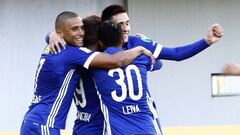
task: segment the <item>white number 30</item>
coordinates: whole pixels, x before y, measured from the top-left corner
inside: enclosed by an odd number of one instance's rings
[[[138,100],[142,97],[143,93],[142,81],[140,72],[137,66],[133,65],[130,65],[126,67],[126,76],[128,85],[129,95],[132,100]],[[124,82],[125,79],[124,72],[121,68],[119,68],[115,69],[109,70],[108,75],[112,78],[115,72],[119,74],[119,79],[114,81],[121,86],[121,96],[119,96],[117,95],[117,91],[115,90],[112,91],[111,94],[112,97],[115,101],[120,102],[126,99],[127,95],[127,87],[125,83]],[[132,77],[131,70],[135,72],[137,78],[138,88],[138,93],[136,96],[134,93],[133,81]]]

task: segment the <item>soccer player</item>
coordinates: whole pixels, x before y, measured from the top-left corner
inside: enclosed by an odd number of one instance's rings
[[[81,18],[75,13],[67,11],[64,11],[57,16],[55,24],[55,28],[57,33],[65,40],[67,44],[65,49],[60,54],[54,55],[49,52],[49,48],[46,48],[44,52],[41,56],[35,77],[34,90],[34,96],[31,103],[29,109],[25,115],[24,118],[21,129],[21,135],[60,135],[60,130],[65,128],[66,119],[71,103],[73,96],[78,80],[81,75],[80,70],[84,68],[87,69],[90,67],[107,68],[114,68],[123,66],[129,63],[143,53],[152,56],[146,49],[142,48],[135,48],[129,51],[123,51],[117,54],[110,55],[104,53],[89,51],[91,50],[79,46],[82,46],[84,34],[83,25]]]
[[[98,96],[97,95],[97,91],[94,84],[91,73],[90,74],[88,70],[82,70],[81,75],[82,75],[79,82],[78,86],[74,94],[75,98],[74,97],[75,104],[77,107],[77,118],[74,125],[73,131],[73,135],[88,134],[96,135],[97,134],[102,134],[103,132],[103,122],[104,122],[102,113],[100,109],[100,105]],[[93,15],[83,19],[84,29],[85,31],[84,46],[91,50],[96,50],[101,51],[105,49],[106,48],[99,39],[98,32],[99,28],[101,24],[101,18],[95,15]],[[153,70],[155,70],[161,68],[161,61],[157,61],[154,65]],[[109,37],[110,40],[113,37]]]
[[[123,6],[119,5],[112,5],[106,8],[105,8],[103,12],[102,13],[102,21],[111,20],[116,22],[117,23],[121,24],[123,31],[125,45],[124,43],[123,49],[130,49],[133,47],[138,46],[142,46],[146,48],[152,52],[155,58],[159,59],[163,59],[180,61],[188,58],[191,57],[207,48],[212,44],[216,42],[222,37],[223,33],[223,29],[217,24],[213,24],[213,25],[209,27],[208,32],[206,38],[200,40],[192,44],[182,46],[173,48],[164,47],[156,42],[149,39],[142,37],[129,36],[130,28],[130,21],[127,13],[125,8]],[[158,116],[155,109],[153,100],[149,96],[149,101],[153,102],[152,103],[152,111],[154,115],[154,118],[158,118]],[[50,42],[50,46],[54,46],[52,48],[58,49],[58,42],[57,40],[59,39],[55,37],[56,40]],[[65,44],[60,40],[59,40],[60,44],[61,42],[63,46]],[[55,38],[51,38],[49,39],[53,39]]]
[[[110,20],[113,21],[122,26],[123,32],[124,41],[125,43],[123,47],[124,50],[129,49],[136,46],[142,46],[146,48],[151,51],[156,59],[160,59],[171,60],[180,61],[191,57],[207,48],[212,44],[218,41],[223,35],[223,29],[221,28],[219,24],[213,24],[213,25],[209,27],[208,32],[206,38],[200,40],[192,44],[187,45],[174,48],[170,48],[164,47],[156,42],[149,39],[144,39],[146,38],[142,37],[129,36],[130,30],[130,20],[127,13],[126,9],[123,6],[119,5],[110,5],[103,10],[101,18],[102,22]],[[161,129],[159,119],[157,113],[155,104],[153,100],[150,95],[149,99],[152,103],[152,111],[154,118],[157,122],[161,133]]]
[[[101,108],[104,115],[105,122],[104,123],[104,134],[111,135],[111,134],[115,135],[142,134],[146,135],[149,134],[153,135],[159,133],[160,131],[155,129],[155,121],[153,121],[153,115],[151,111],[151,107],[149,105],[149,97],[147,85],[147,71],[151,70],[151,60],[145,56],[141,55],[130,64],[121,68],[117,68],[108,70],[98,69],[100,68],[91,69],[96,85],[101,104]],[[100,35],[99,36],[100,40],[108,47],[104,52],[111,54],[118,52],[123,50],[122,47],[124,41],[121,26],[116,24],[110,21],[108,22],[103,22],[103,23],[99,30]]]

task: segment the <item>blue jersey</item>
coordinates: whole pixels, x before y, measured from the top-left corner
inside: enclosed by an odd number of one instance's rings
[[[74,47],[70,46],[66,46],[66,49],[62,50],[62,53],[56,54],[49,54],[47,48],[41,56],[37,71],[36,72],[34,88],[34,96],[28,111],[25,115],[24,121],[29,121],[43,125],[47,126],[47,127],[63,129],[65,128],[66,119],[73,97],[74,92],[80,76],[80,72],[79,69],[83,68],[88,68],[93,58],[99,53],[93,52],[85,48]]]
[[[152,40],[145,37],[139,37],[129,36],[128,42],[123,46],[123,49],[129,49],[133,48],[137,46],[142,46],[152,52],[153,56],[157,59],[161,59],[179,61],[184,60],[193,56],[197,54],[205,49],[209,47],[209,46],[205,40],[206,39],[202,39],[198,41],[191,44],[181,46],[172,48],[164,47],[160,44]]]
[[[81,77],[75,92],[74,93],[74,101],[77,108],[77,118],[74,125],[73,131],[73,135],[80,135],[84,134],[93,135],[99,135],[103,133],[103,124],[104,120],[103,115],[100,108],[100,102],[98,97],[96,88],[91,73],[87,70],[81,70]]]
[[[97,69],[92,69],[93,75],[98,92],[101,104],[101,108],[104,115],[105,120],[104,125],[104,132],[107,134],[157,134],[153,120],[154,119],[154,115],[151,109],[152,105],[149,100],[149,97],[147,83],[147,71],[151,69],[151,61],[146,55],[141,55],[135,60],[130,64],[124,67],[109,70]],[[110,47],[105,52],[110,54],[115,53],[122,49]]]
[[[153,56],[156,58],[158,58],[159,54],[161,53],[163,46],[160,44],[152,40],[145,37],[133,36],[129,36],[128,38],[128,42],[124,44],[123,49],[126,50],[131,49],[137,46],[142,46],[152,52]]]
[[[102,134],[103,132],[104,119],[100,107],[100,103],[94,81],[93,80],[91,72],[87,70],[81,70],[80,73],[81,73],[81,77],[79,80],[79,82],[75,92],[74,93],[74,98],[75,104],[77,108],[77,118],[74,125],[73,131],[73,135],[79,135],[83,134],[94,135]],[[161,68],[162,64],[160,60],[159,60],[153,65],[151,70],[157,70]]]

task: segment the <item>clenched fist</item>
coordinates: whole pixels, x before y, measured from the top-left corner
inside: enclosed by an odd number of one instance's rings
[[[224,35],[224,31],[223,28],[218,24],[216,23],[212,25],[208,28],[208,32],[207,35],[205,39],[208,44],[210,45],[216,42]]]

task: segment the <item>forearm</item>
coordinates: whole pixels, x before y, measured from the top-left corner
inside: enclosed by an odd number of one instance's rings
[[[173,48],[169,48],[163,47],[163,48],[158,58],[159,59],[173,60],[178,61],[184,60],[193,56],[204,50],[209,47],[208,43],[204,40],[206,39],[201,39],[203,40],[200,40],[192,44],[184,46]]]
[[[140,55],[145,52],[143,47],[136,47],[134,48],[129,50],[117,52],[118,53],[112,54],[100,53],[95,57],[94,58],[90,64],[91,67],[98,68],[104,68],[109,69],[122,67],[128,64],[129,64]]]
[[[113,58],[117,60],[119,64],[118,66],[121,67],[125,65],[128,65],[129,64],[134,60],[140,55],[143,54],[143,50],[142,47],[134,47],[136,48],[132,48],[132,49],[119,52],[112,55]]]

